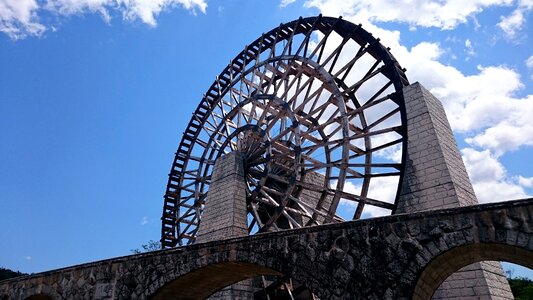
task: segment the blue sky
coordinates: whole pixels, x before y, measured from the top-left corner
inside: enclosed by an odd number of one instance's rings
[[[111,0],[0,0],[0,229],[0,265],[25,272],[36,272],[126,254],[151,239],[159,240],[162,199],[170,166],[182,132],[201,97],[221,70],[245,45],[280,23],[320,13],[360,23],[388,46],[407,72],[410,82],[419,81],[442,99],[479,199],[482,203],[533,196],[533,117],[533,92],[532,1],[489,0],[469,1],[297,1]],[[514,266],[516,276],[528,273]]]

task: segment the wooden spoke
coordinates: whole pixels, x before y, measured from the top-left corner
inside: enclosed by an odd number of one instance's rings
[[[202,226],[202,211],[210,205],[209,189],[213,170],[218,157],[237,150],[243,154],[244,162],[247,216],[249,234],[345,221],[339,215],[346,216],[341,200],[357,202],[357,208],[349,212],[354,219],[361,218],[365,209],[373,207],[393,211],[395,207],[395,199],[387,199],[372,193],[374,184],[390,178],[399,182],[404,170],[404,162],[393,161],[389,154],[405,148],[406,136],[402,88],[408,83],[402,69],[385,47],[360,27],[343,20],[319,16],[299,19],[280,26],[264,34],[243,49],[216,78],[203,97],[185,129],[172,165],[164,198],[161,237],[162,247],[167,248],[195,243],[198,228]],[[297,298],[296,287],[289,279],[280,279],[275,288],[285,288],[289,298]],[[349,184],[358,187],[349,193]]]

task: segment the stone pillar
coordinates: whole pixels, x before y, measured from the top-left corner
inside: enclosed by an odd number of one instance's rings
[[[308,204],[312,207],[317,207],[321,194],[320,192],[307,189],[304,189],[300,195],[300,200]],[[310,172],[305,174],[304,182],[312,184],[318,186],[324,186],[326,180],[325,176],[317,172]],[[322,204],[323,211],[327,212],[332,204],[333,197],[329,195],[325,199],[325,200]],[[319,224],[324,224],[325,218],[319,215],[315,221]],[[302,224],[306,224],[310,219],[302,216]]]
[[[407,120],[407,133],[408,137],[405,172],[401,187],[396,213],[409,213],[437,209],[477,204],[477,200],[457,146],[443,107],[440,101],[418,82],[404,88],[403,92],[405,100]],[[433,299],[514,299],[499,262],[481,262],[467,266],[450,276],[434,294]]]
[[[211,183],[209,187],[205,208],[202,214],[201,222],[199,226],[197,241],[198,243],[224,239],[248,235],[247,222],[246,193],[243,164],[243,159],[239,152],[232,152],[221,157],[216,161],[213,169]],[[253,299],[253,291],[251,280],[245,280],[222,289],[208,298],[210,299]]]
[[[205,206],[200,223],[196,242],[198,243],[224,239],[248,235],[247,223],[246,190],[244,178],[243,159],[238,152],[232,152],[217,159],[214,166]]]

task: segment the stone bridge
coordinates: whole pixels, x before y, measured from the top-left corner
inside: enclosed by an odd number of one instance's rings
[[[533,268],[533,199],[520,200],[398,215],[263,234],[197,244],[184,247],[110,259],[4,281],[0,283],[0,299],[203,299],[221,288],[244,279],[266,274],[287,275],[301,282],[322,299],[430,299],[434,292],[447,277],[464,266],[484,260],[506,261]]]

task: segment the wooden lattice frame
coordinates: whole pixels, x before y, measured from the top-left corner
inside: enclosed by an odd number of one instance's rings
[[[375,38],[359,26],[340,19],[319,16],[299,19],[282,25],[258,38],[235,57],[216,79],[200,102],[183,135],[172,166],[164,199],[161,242],[163,248],[194,243],[204,206],[214,163],[219,156],[232,151],[240,151],[246,154],[246,174],[249,229],[251,233],[312,225],[343,220],[336,212],[341,201],[353,201],[356,205],[352,219],[361,218],[365,206],[374,206],[394,212],[398,195],[392,201],[368,197],[371,181],[375,177],[396,177],[399,184],[403,175],[406,143],[405,110],[401,89],[409,83],[401,67],[387,49]],[[401,159],[397,162],[388,160],[377,154],[389,151],[401,151]],[[316,201],[309,204],[302,195],[312,193]],[[318,174],[319,182],[306,180],[313,173]],[[349,185],[358,187],[357,193],[350,190]]]

